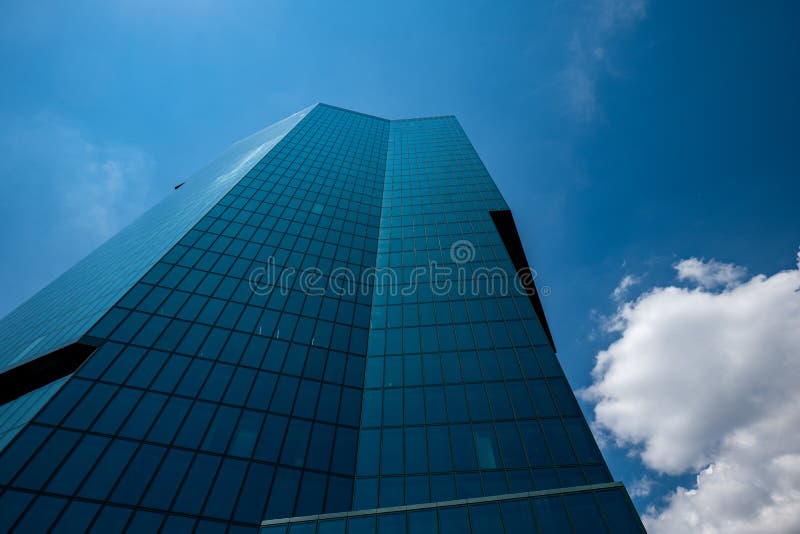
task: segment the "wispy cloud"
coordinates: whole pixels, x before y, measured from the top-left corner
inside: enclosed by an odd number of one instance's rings
[[[0,316],[130,222],[167,192],[156,186],[155,161],[143,150],[126,144],[99,140],[84,129],[61,117],[41,113],[33,116],[6,121],[0,129],[0,217],[7,221],[15,221],[15,226],[0,237],[0,244],[4,251],[4,259],[0,274],[0,294]]]
[[[14,160],[13,174],[4,178],[20,185],[24,195],[34,185],[36,199],[30,206],[48,206],[51,222],[80,233],[80,239],[98,242],[112,235],[155,202],[159,196],[155,186],[155,164],[151,157],[138,148],[122,144],[94,141],[81,129],[65,120],[45,114],[40,114],[23,123],[0,133],[0,152]]]
[[[639,283],[640,279],[632,275],[625,275],[620,281],[618,285],[614,290],[611,295],[614,300],[618,301],[627,295],[628,290],[633,286]]]
[[[596,0],[585,4],[583,15],[578,20],[568,40],[568,63],[559,75],[564,94],[567,112],[574,120],[585,122],[593,119],[598,115],[597,92],[598,78],[605,73],[614,72],[609,54],[609,45],[618,34],[632,28],[646,17],[646,4],[644,0]]]

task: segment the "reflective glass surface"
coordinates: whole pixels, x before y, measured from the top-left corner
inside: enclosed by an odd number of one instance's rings
[[[341,514],[331,514],[315,517],[294,518],[291,523],[282,520],[264,521],[260,534],[328,533],[389,534],[423,533],[483,534],[550,533],[639,534],[645,531],[636,518],[634,509],[624,489],[617,483],[565,491],[522,493],[480,499],[448,501],[424,505],[370,510]]]
[[[514,285],[515,268],[490,212],[508,208],[455,117],[391,121],[320,104],[237,146],[236,157],[227,156],[171,196],[195,199],[160,205],[65,275],[75,283],[55,282],[47,305],[55,311],[82,308],[72,322],[50,331],[38,319],[31,324],[47,338],[15,362],[46,352],[55,340],[72,336],[99,347],[73,375],[0,408],[0,439],[8,444],[0,455],[0,515],[6,528],[76,531],[256,531],[262,521],[400,506],[401,510],[328,517],[301,524],[273,523],[264,532],[322,532],[513,531],[516,523],[591,532],[612,529],[617,515],[638,524],[623,488],[613,483],[529,297],[492,280],[502,270]],[[0,324],[0,336],[33,315],[38,296]],[[123,282],[82,281],[93,272],[111,278],[119,267]],[[589,486],[594,489],[551,494],[546,491]],[[452,502],[438,509],[428,503]]]

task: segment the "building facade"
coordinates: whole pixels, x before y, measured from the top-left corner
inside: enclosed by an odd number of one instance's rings
[[[0,322],[0,531],[118,532],[178,531],[299,533],[330,532],[643,532],[642,526],[623,486],[612,479],[562,371],[533,280],[508,207],[456,119],[452,116],[390,121],[318,103],[238,143],[160,203]]]

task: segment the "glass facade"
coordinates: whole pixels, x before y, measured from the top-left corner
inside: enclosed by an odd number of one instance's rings
[[[40,311],[59,317],[85,305],[93,308],[69,325],[35,320],[32,337],[48,339],[30,350],[22,341],[4,355],[8,367],[37,358],[70,341],[98,347],[74,373],[0,406],[0,530],[137,531],[318,532],[495,531],[590,532],[643,530],[625,490],[612,480],[560,367],[536,295],[511,289],[520,280],[505,234],[492,215],[509,209],[454,116],[392,121],[320,104],[279,123],[181,188],[128,229],[101,248],[104,260],[86,258],[67,279],[106,278],[125,262],[124,276],[95,295],[90,281],[55,282],[0,323],[0,339]],[[192,194],[177,214],[169,203],[187,190]]]
[[[261,534],[359,534],[376,533],[380,534],[431,533],[509,533],[527,532],[543,534],[573,532],[631,534],[642,532],[641,524],[632,511],[624,488],[618,484],[601,484],[603,485],[573,487],[562,490],[518,493],[487,497],[331,514],[263,521]]]

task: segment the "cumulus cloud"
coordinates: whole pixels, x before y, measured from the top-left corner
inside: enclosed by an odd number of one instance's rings
[[[686,260],[675,265],[679,277],[699,283],[699,287],[657,287],[620,306],[609,326],[619,337],[598,354],[592,384],[583,394],[595,403],[595,425],[622,446],[628,447],[652,470],[669,474],[698,473],[694,487],[673,490],[662,505],[649,508],[643,517],[650,532],[800,532],[800,327],[800,266],[771,275],[758,275],[742,282],[743,268],[726,264]],[[725,286],[714,293],[709,288]]]
[[[709,289],[714,287],[725,286],[729,287],[737,284],[746,276],[747,270],[743,267],[728,263],[724,263],[713,260],[706,261],[694,257],[682,260],[675,265],[678,275],[679,280],[692,282]]]

